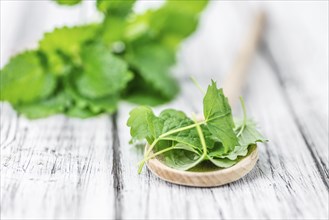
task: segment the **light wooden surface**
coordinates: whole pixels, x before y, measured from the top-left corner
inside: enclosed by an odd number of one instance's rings
[[[170,104],[156,108],[157,112],[169,106],[189,112],[202,112],[201,95],[189,80],[189,75],[193,75],[206,87],[211,77],[221,83],[232,64],[254,12],[260,7],[264,7],[268,14],[268,24],[263,42],[251,66],[247,87],[244,93],[249,114],[256,118],[265,136],[271,140],[267,145],[259,145],[259,160],[254,170],[234,183],[215,188],[193,188],[174,185],[162,181],[145,169],[139,176],[136,165],[142,156],[141,149],[127,144],[130,138],[126,122],[130,110],[133,106],[123,102],[117,115],[109,116],[105,115],[85,120],[67,118],[61,115],[39,120],[30,121],[16,114],[8,104],[1,104],[0,112],[1,176],[1,219],[52,219],[56,218],[69,219],[274,219],[325,219],[329,218],[328,201],[329,179],[328,138],[328,1],[288,1],[244,2],[214,1],[206,11],[199,32],[185,42],[179,56],[179,63],[174,71],[182,87],[181,95]],[[56,7],[49,1],[1,1],[1,67],[7,61],[9,56],[27,47],[33,47],[44,31],[58,25],[98,19],[89,6],[92,2],[88,1],[81,7],[69,9]]]

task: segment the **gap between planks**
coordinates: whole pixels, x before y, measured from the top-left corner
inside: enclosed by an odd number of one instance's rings
[[[120,142],[118,132],[117,117],[117,113],[115,113],[115,114],[111,116],[112,128],[112,143],[113,159],[112,174],[113,178],[114,198],[114,219],[122,219],[122,197],[123,183],[122,170],[121,157]]]

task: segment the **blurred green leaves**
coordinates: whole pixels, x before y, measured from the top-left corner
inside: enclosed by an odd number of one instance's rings
[[[51,75],[44,69],[39,57],[39,54],[35,51],[28,51],[11,59],[9,63],[1,70],[1,88],[1,100],[7,100],[13,104],[17,104],[21,103],[32,102],[44,98],[46,98],[54,91],[56,84],[55,76]]]
[[[150,9],[140,14],[133,12],[135,0],[96,0],[96,6],[99,11],[104,14],[103,22],[79,26],[56,28],[51,33],[46,33],[35,51],[26,51],[12,58],[0,72],[1,82],[1,100],[11,102],[18,111],[32,118],[44,117],[52,114],[61,113],[76,117],[90,117],[104,112],[109,113],[115,112],[119,101],[123,99],[131,102],[152,105],[158,105],[169,101],[175,97],[179,90],[177,81],[170,75],[170,69],[176,62],[175,55],[180,43],[197,29],[200,12],[207,6],[207,1],[186,1],[168,0],[160,7],[156,9]],[[68,5],[78,4],[82,0],[56,0],[59,4]]]
[[[90,98],[94,98],[103,97],[109,95],[113,95],[119,93],[133,77],[132,73],[128,71],[128,66],[126,62],[120,58],[112,54],[110,50],[100,43],[86,45],[82,50],[81,56],[81,60],[84,68],[76,82],[77,87],[80,93],[85,96]]]
[[[71,6],[78,4],[83,1],[81,0],[55,0],[58,4],[62,5],[66,5]]]
[[[96,5],[97,5],[97,9],[102,12],[109,16],[113,16],[124,17],[128,15],[131,12],[135,2],[137,1],[135,0],[97,0]]]

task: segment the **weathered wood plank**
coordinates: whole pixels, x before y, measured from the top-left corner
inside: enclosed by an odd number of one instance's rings
[[[275,19],[269,19],[269,27],[264,47],[263,54],[272,66],[276,73],[276,77],[279,81],[280,87],[292,114],[295,115],[294,119],[311,155],[316,164],[318,170],[321,174],[323,182],[326,184],[327,190],[329,190],[329,164],[328,133],[328,26],[328,2],[301,2],[303,3],[293,4],[288,3],[284,5],[275,4],[271,4],[271,14]],[[289,11],[292,19],[284,20],[281,16]]]
[[[1,138],[4,142],[1,146],[1,218],[5,219],[12,218],[50,218],[109,218],[114,216],[114,198],[113,177],[111,173],[113,166],[112,162],[113,154],[112,147],[115,143],[112,136],[112,123],[108,116],[104,116],[86,120],[70,119],[63,116],[56,116],[46,119],[29,121],[21,117],[16,118],[9,106],[2,104],[1,109],[1,132]],[[11,133],[15,134],[13,138],[6,134]]]
[[[272,210],[270,217],[289,218],[325,218],[329,215],[327,206],[328,196],[325,185],[322,181],[321,173],[319,173],[316,164],[308,150],[307,144],[305,142],[292,113],[286,103],[285,96],[280,91],[280,84],[271,66],[265,58],[256,60],[262,68],[258,69],[251,69],[254,73],[251,78],[248,96],[252,102],[247,101],[253,114],[259,119],[260,124],[268,135],[268,138],[272,140],[267,146],[268,148],[264,149],[265,159],[264,163],[259,163],[261,171],[267,178],[270,174],[274,180],[268,182],[272,185],[278,200],[270,199]],[[269,198],[263,197],[265,203]],[[262,83],[251,83],[257,81]]]
[[[269,63],[275,71],[275,74],[280,86],[280,92],[282,92],[294,120],[316,164],[325,185],[329,189],[329,174],[328,123],[328,79],[328,1],[278,2],[272,1],[262,5],[268,15],[268,19],[265,39],[263,43],[262,54],[267,59]],[[259,7],[259,4],[251,3],[243,3],[244,7],[238,7],[240,18],[243,19]]]

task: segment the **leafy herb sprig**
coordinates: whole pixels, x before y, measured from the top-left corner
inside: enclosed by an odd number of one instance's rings
[[[152,158],[157,157],[170,167],[180,170],[188,170],[195,169],[207,163],[218,168],[227,168],[232,166],[248,154],[249,150],[256,145],[257,142],[264,142],[267,140],[256,130],[256,125],[251,119],[247,118],[245,104],[241,97],[241,103],[243,110],[243,120],[233,120],[231,108],[226,97],[225,97],[222,89],[218,89],[215,82],[213,81],[208,88],[203,100],[203,108],[204,120],[200,121],[187,117],[183,112],[172,109],[168,109],[161,112],[159,116],[155,115],[150,107],[144,106],[137,107],[131,111],[127,124],[130,128],[130,132],[132,137],[132,142],[145,139],[150,144],[144,154],[144,158],[139,164],[138,172],[140,173],[145,163]]]
[[[139,15],[132,10],[136,0],[120,0],[116,1],[96,0],[97,9],[104,15],[103,22],[73,27],[67,27],[57,28],[50,33],[46,33],[39,43],[37,49],[24,52],[12,58],[0,72],[0,100],[10,102],[17,111],[31,118],[45,117],[52,114],[61,113],[75,117],[90,117],[104,112],[111,113],[117,110],[118,102],[122,99],[139,104],[156,105],[166,102],[174,98],[178,91],[177,81],[170,74],[170,68],[174,65],[176,52],[181,42],[196,30],[200,13],[206,7],[208,0],[192,1],[177,1],[167,0],[160,8],[147,10]],[[54,0],[60,4],[67,5],[74,5],[79,3],[83,0]]]

